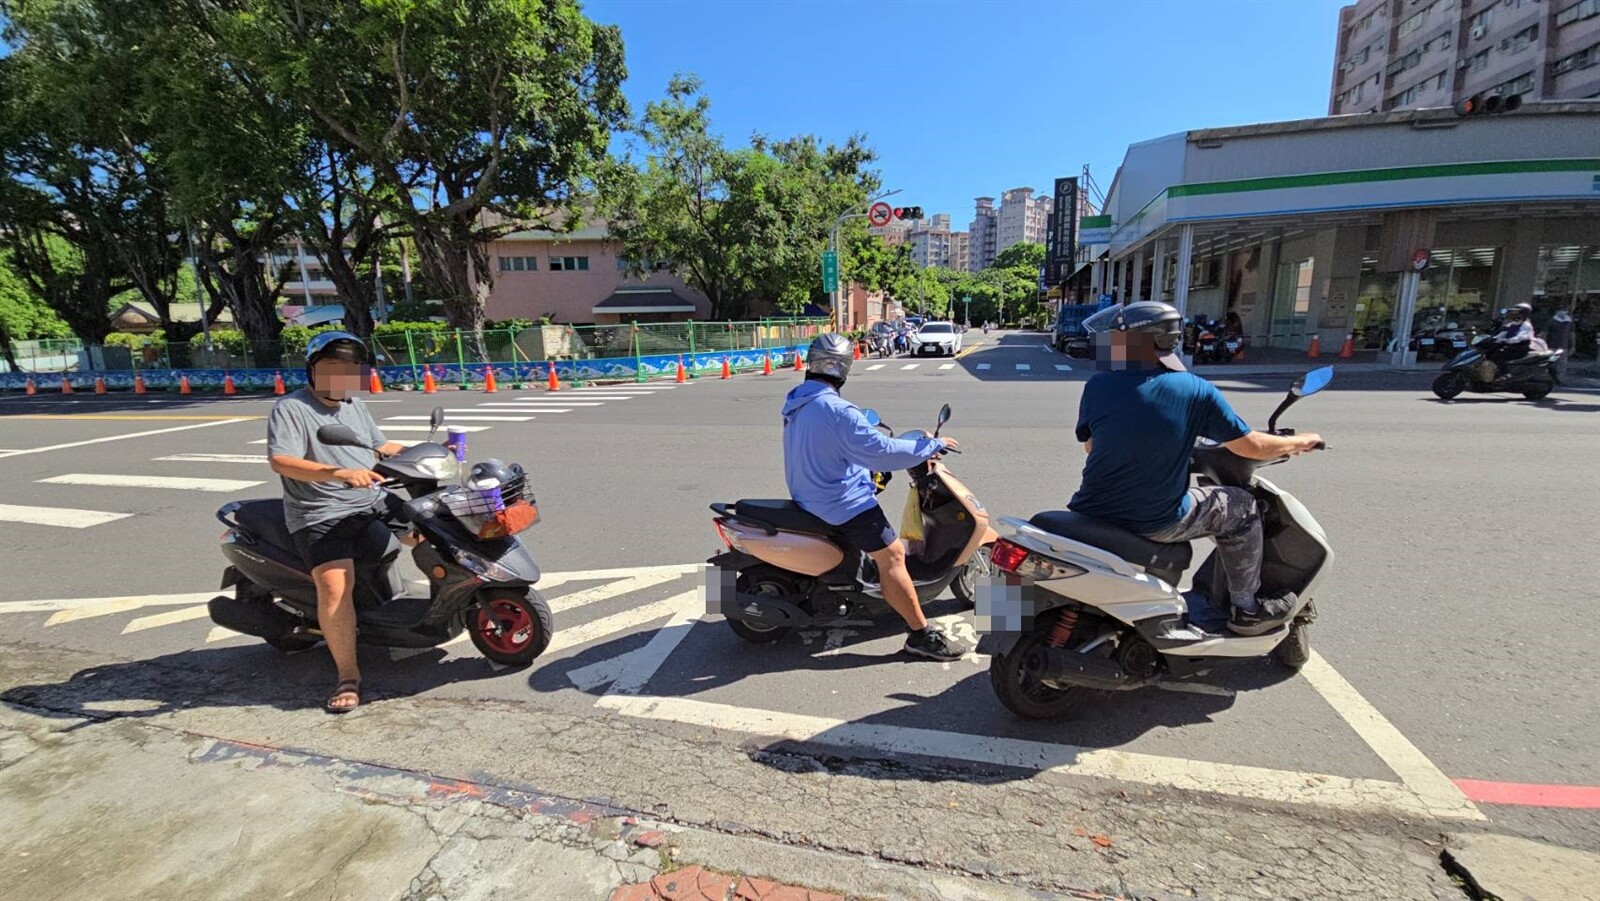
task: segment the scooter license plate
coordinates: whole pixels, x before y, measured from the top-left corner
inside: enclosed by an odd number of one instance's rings
[[[1419,340],[1419,345],[1433,345],[1435,342],[1435,340],[1431,338],[1423,338]]]
[[[1227,350],[1236,352],[1240,347],[1240,342],[1236,341],[1230,341],[1226,343]]]

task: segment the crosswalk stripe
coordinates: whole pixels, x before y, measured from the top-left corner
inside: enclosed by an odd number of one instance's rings
[[[396,424],[382,426],[381,430],[386,433],[393,432],[428,432],[433,431],[429,425],[413,425]],[[489,430],[492,426],[455,425],[457,429],[464,432],[477,432]],[[441,427],[438,431],[443,432],[445,427]],[[420,417],[425,419],[428,417]]]
[[[556,631],[545,653],[556,652],[594,641],[670,615],[681,609],[690,608],[699,601],[699,590],[692,590],[655,602],[567,629]],[[601,667],[603,672],[613,670],[620,672],[627,666],[627,654],[583,668],[592,671]],[[608,678],[601,678],[592,684],[600,684],[614,680],[615,674]],[[579,670],[568,676],[577,684]],[[591,672],[584,674],[592,680],[600,674]]]
[[[1058,371],[1072,371],[1072,367],[1067,364],[1055,364],[1054,368]]]
[[[209,617],[208,605],[201,605],[137,618],[132,620],[125,626],[120,634],[125,635],[165,626]]]
[[[501,416],[491,415],[469,415],[453,414],[447,418],[447,424],[452,424],[458,421],[463,422],[527,422],[534,417]],[[387,417],[384,422],[395,422],[414,421],[429,422],[430,416],[403,416]]]
[[[600,392],[611,393],[646,394],[669,390],[677,386],[660,385],[656,386],[645,386],[611,385],[579,388],[563,389],[579,393]]]
[[[1015,369],[1018,371],[1031,371],[1031,365],[1024,363],[1015,364]]]
[[[72,528],[86,528],[129,517],[132,513],[115,513],[80,509],[0,504],[0,522],[12,522],[24,524]]]
[[[634,576],[617,581],[553,598],[549,603],[554,613],[651,587],[682,578],[682,573],[665,572]]]
[[[649,396],[644,394],[597,394],[584,392],[579,395],[585,400],[606,401],[622,401],[640,397]],[[553,395],[547,391],[521,398],[511,398],[521,402],[563,402],[566,392],[561,392]]]
[[[905,371],[917,369],[921,364],[917,363],[910,363],[901,366],[900,369],[901,371]]]
[[[183,453],[154,458],[154,462],[188,462],[211,463],[264,464],[268,462],[268,455],[190,453]]]
[[[494,413],[518,413],[522,412],[535,413],[550,413],[555,414],[572,412],[571,406],[562,407],[509,404],[495,405]]]
[[[106,487],[151,488],[216,492],[232,492],[262,485],[262,480],[242,480],[130,475],[70,473],[39,480],[38,483]]]
[[[987,363],[981,363],[976,365],[976,369],[980,371],[985,371],[991,369],[991,364]]]
[[[951,363],[945,363],[938,366],[938,370],[944,371],[949,370],[955,368],[957,364]]]
[[[866,371],[876,371],[885,368],[886,364],[879,363],[877,364],[869,365],[866,369]]]
[[[11,602],[0,604],[0,612],[32,612],[55,611],[43,624],[48,627],[155,606],[187,606],[206,602],[219,594],[228,592],[210,592],[98,598]]]
[[[222,626],[216,626],[208,632],[204,642],[208,644],[236,637],[251,637]]]
[[[513,411],[523,409],[531,410],[545,408],[584,408],[605,406],[605,402],[583,402],[567,400],[548,400],[544,401],[530,400],[495,402],[479,404],[476,409],[489,409],[493,412],[499,412],[503,408],[509,409]]]

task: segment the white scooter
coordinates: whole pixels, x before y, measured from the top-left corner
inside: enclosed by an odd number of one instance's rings
[[[1261,590],[1263,596],[1295,595],[1294,609],[1283,625],[1255,637],[1228,631],[1229,594],[1223,569],[1209,555],[1194,572],[1194,591],[1178,591],[1192,558],[1191,543],[1161,544],[1097,519],[1066,511],[1046,511],[1028,521],[1003,517],[991,558],[994,576],[978,590],[979,653],[991,654],[990,683],[1003,704],[1015,714],[1034,720],[1067,714],[1077,700],[1076,689],[1129,690],[1270,654],[1279,662],[1296,670],[1310,658],[1309,627],[1315,616],[1314,595],[1333,554],[1322,528],[1297,498],[1255,474],[1258,468],[1288,460],[1252,461],[1204,440],[1197,442],[1191,463],[1200,483],[1248,488],[1256,497],[1266,535]],[[1300,376],[1268,422],[1269,433],[1294,434],[1276,427],[1279,416],[1299,399],[1324,389],[1332,378],[1331,366]]]

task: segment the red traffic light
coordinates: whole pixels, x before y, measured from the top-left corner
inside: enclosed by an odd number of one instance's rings
[[[924,217],[923,209],[919,206],[895,207],[893,211],[895,219],[920,219]]]
[[[1461,117],[1480,115],[1491,115],[1515,111],[1523,104],[1521,95],[1502,96],[1478,94],[1457,102],[1454,107],[1456,114]]]

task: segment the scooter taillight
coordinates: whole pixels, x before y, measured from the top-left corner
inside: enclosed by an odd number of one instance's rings
[[[994,543],[991,554],[991,561],[995,567],[1005,572],[1015,574],[1029,556],[1027,550],[1001,538]]]
[[[726,546],[734,551],[744,552],[744,548],[741,543],[724,528],[723,523],[720,519],[714,519],[713,524],[719,536]]]

